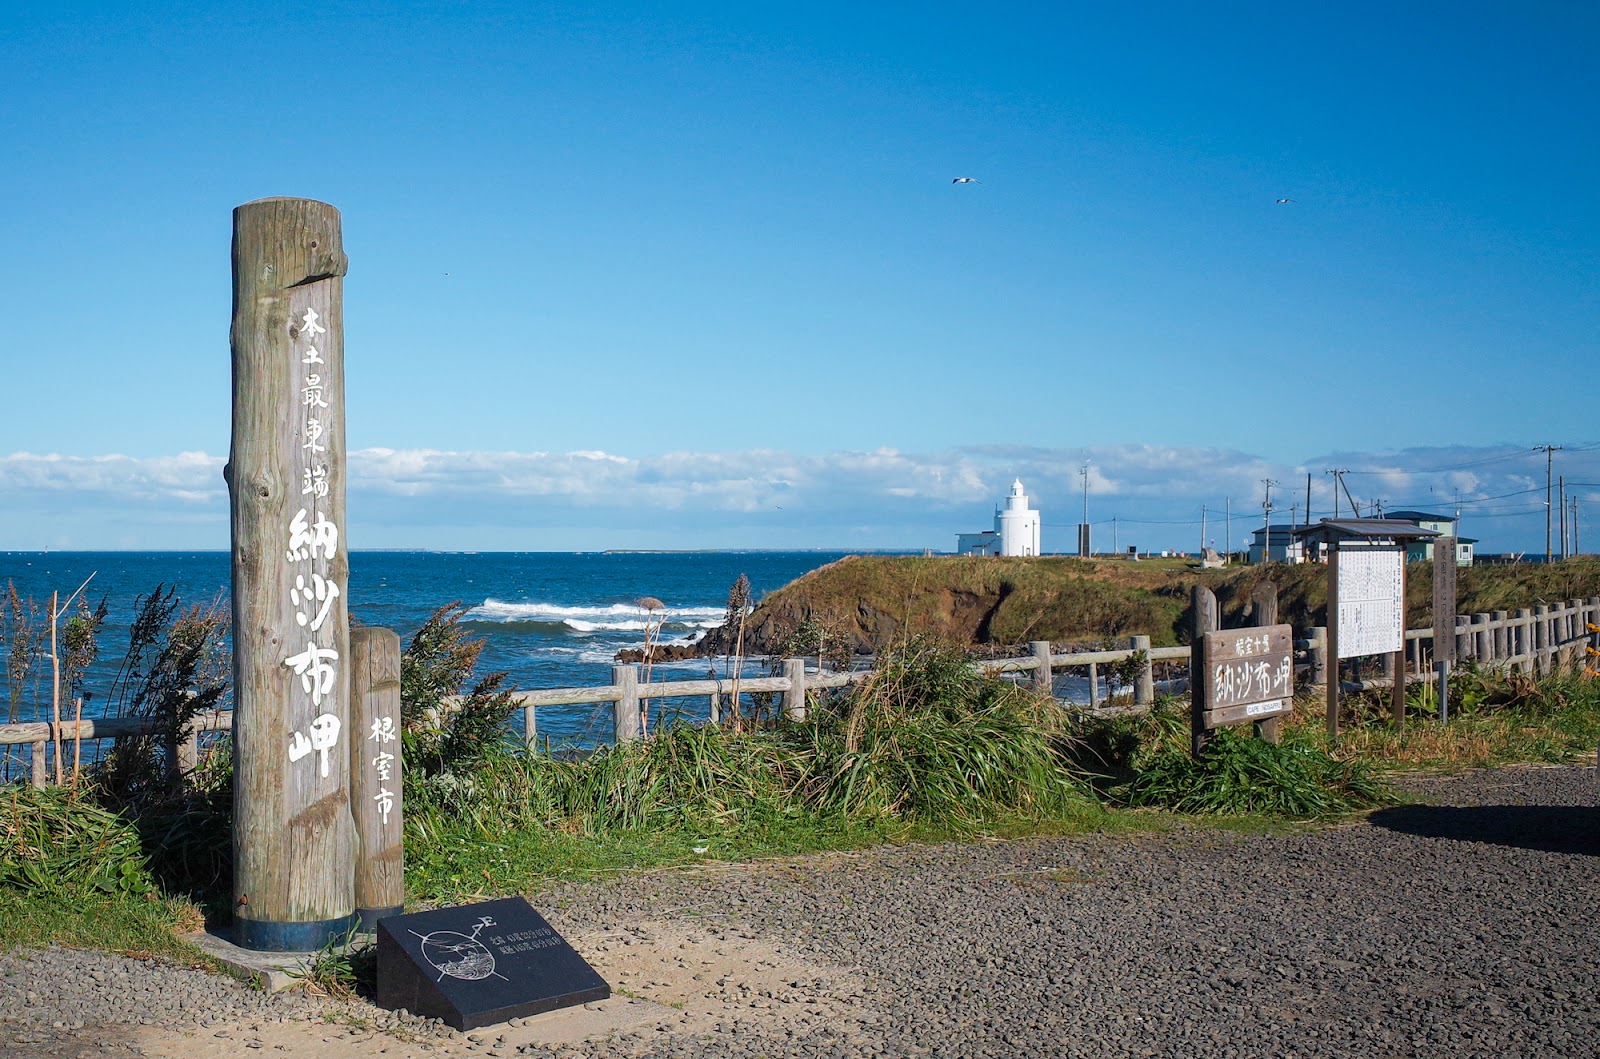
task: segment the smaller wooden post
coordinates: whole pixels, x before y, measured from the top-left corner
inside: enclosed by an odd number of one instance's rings
[[[1191,594],[1193,621],[1191,633],[1190,681],[1191,745],[1192,754],[1197,758],[1203,753],[1210,737],[1204,723],[1204,709],[1207,696],[1206,691],[1210,677],[1206,670],[1204,647],[1204,634],[1220,629],[1217,600],[1213,592],[1205,586],[1195,585]]]
[[[1038,663],[1032,674],[1032,685],[1043,694],[1052,695],[1054,684],[1051,657],[1051,644],[1047,641],[1031,641],[1029,645],[1032,656]]]
[[[1519,608],[1515,615],[1515,633],[1513,655],[1520,659],[1516,664],[1518,670],[1524,673],[1532,673],[1534,668],[1532,640],[1532,611],[1528,608]]]
[[[531,751],[537,748],[537,720],[536,707],[530,703],[523,707],[523,737],[525,749]]]
[[[1134,690],[1134,706],[1154,706],[1155,700],[1153,670],[1153,663],[1149,654],[1151,647],[1150,637],[1146,635],[1137,635],[1130,638],[1130,646],[1134,651],[1143,652],[1143,661],[1136,676]]]
[[[1547,675],[1551,669],[1549,658],[1550,628],[1548,605],[1541,604],[1534,607],[1534,624],[1533,647],[1536,658],[1536,668],[1540,675]]]
[[[1475,641],[1475,657],[1481,665],[1491,665],[1495,660],[1492,634],[1489,624],[1491,616],[1487,613],[1479,612],[1472,616]]]
[[[1510,649],[1511,641],[1508,625],[1508,612],[1504,610],[1493,611],[1491,616],[1494,656],[1496,663],[1504,663],[1509,659],[1512,653]]]
[[[1309,647],[1308,652],[1308,684],[1322,686],[1327,680],[1327,627],[1312,627],[1308,632]]]
[[[1475,643],[1471,630],[1471,619],[1469,615],[1457,614],[1455,618],[1456,640],[1456,660],[1474,658]]]
[[[180,777],[189,775],[199,767],[199,736],[197,722],[192,719],[181,732],[177,747],[177,765]]]
[[[1089,697],[1090,709],[1098,709],[1100,704],[1098,683],[1099,683],[1098,667],[1096,663],[1091,662],[1088,667]]]
[[[400,678],[401,652],[398,634],[390,629],[365,626],[350,631],[351,669],[350,797],[357,841],[354,866],[355,911],[360,931],[372,932],[380,919],[404,912],[404,880]]]
[[[47,785],[50,744],[48,740],[41,740],[29,743],[30,753],[30,780],[31,786],[37,789],[42,789]]]
[[[806,687],[805,662],[803,658],[789,658],[784,660],[784,676],[790,681],[790,686],[783,694],[783,715],[786,720],[798,722],[806,720]]]
[[[642,721],[638,685],[639,670],[636,664],[619,664],[612,667],[613,684],[618,690],[619,694],[614,707],[614,743],[618,745],[638,740],[642,733]]]

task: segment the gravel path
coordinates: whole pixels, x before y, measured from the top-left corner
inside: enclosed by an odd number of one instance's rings
[[[788,863],[634,877],[552,890],[534,901],[623,994],[660,1002],[659,1018],[604,1039],[558,1046],[516,1028],[466,1035],[407,1020],[408,1041],[371,1031],[328,1055],[553,1053],[565,1056],[1148,1056],[1593,1056],[1600,1048],[1600,821],[1594,768],[1558,767],[1487,772],[1411,783],[1428,803],[1381,811],[1364,823],[1255,837],[1214,831],[881,850]],[[340,1015],[303,997],[262,997],[218,978],[96,954],[57,949],[0,959],[0,1055],[190,1054],[161,1044],[162,1032],[275,1048],[272,1028]]]

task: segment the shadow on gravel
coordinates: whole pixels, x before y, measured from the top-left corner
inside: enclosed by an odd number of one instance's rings
[[[1370,823],[1389,830],[1424,837],[1476,842],[1548,852],[1600,856],[1600,808],[1577,806],[1532,806],[1510,805],[1469,807],[1449,806],[1404,805],[1375,811],[1369,818]]]

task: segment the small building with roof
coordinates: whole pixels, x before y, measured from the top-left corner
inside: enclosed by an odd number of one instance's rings
[[[1253,565],[1265,561],[1299,563],[1305,561],[1301,542],[1292,535],[1295,528],[1292,524],[1273,524],[1268,527],[1255,529],[1248,551],[1248,562]]]
[[[1474,561],[1474,549],[1477,539],[1457,536],[1458,520],[1455,516],[1436,514],[1412,510],[1401,510],[1384,513],[1383,520],[1401,520],[1421,528],[1434,530],[1439,536],[1456,536],[1456,561],[1458,566],[1472,566]],[[1432,562],[1435,543],[1432,538],[1422,538],[1407,542],[1407,562]]]
[[[1005,498],[1003,507],[995,509],[994,529],[973,533],[958,534],[957,553],[967,555],[1040,556],[1040,511],[1029,507],[1029,499],[1020,480],[1015,478],[1010,495]]]
[[[1396,518],[1325,518],[1314,524],[1293,529],[1292,534],[1300,543],[1307,561],[1326,562],[1330,541],[1358,541],[1403,543],[1407,550],[1407,560],[1411,559],[1413,545],[1440,536],[1437,530],[1422,527],[1407,520]]]

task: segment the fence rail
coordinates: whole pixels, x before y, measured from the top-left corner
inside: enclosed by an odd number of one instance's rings
[[[612,703],[615,741],[640,738],[642,704],[655,699],[708,697],[712,722],[717,721],[723,697],[751,693],[781,693],[783,716],[802,720],[810,692],[844,687],[868,678],[870,670],[828,673],[807,669],[802,658],[783,659],[784,676],[639,682],[639,665],[615,665],[610,685],[532,690],[517,693],[513,700],[523,713],[524,738],[530,746],[536,738],[538,707]],[[1578,666],[1586,649],[1600,650],[1600,596],[1516,610],[1456,616],[1456,657],[1488,667],[1544,674]],[[1029,656],[975,661],[974,665],[988,674],[1029,674],[1035,687],[1050,690],[1063,669],[1087,669],[1090,709],[1099,709],[1099,667],[1123,665],[1139,657],[1131,690],[1132,708],[1147,708],[1155,702],[1154,663],[1189,663],[1190,647],[1151,648],[1148,636],[1134,636],[1123,649],[1057,653],[1046,642],[1031,642]],[[155,723],[139,718],[99,718],[76,721],[0,724],[0,746],[26,745],[30,749],[30,780],[37,786],[47,784],[52,743],[157,735]],[[200,733],[232,731],[233,711],[214,711],[197,715],[181,735],[167,743],[170,767],[178,774],[196,768]],[[1317,626],[1295,644],[1305,684],[1320,685],[1328,679],[1327,630]],[[1406,630],[1408,680],[1431,680],[1432,627]],[[1360,688],[1392,686],[1394,673],[1355,681]]]

